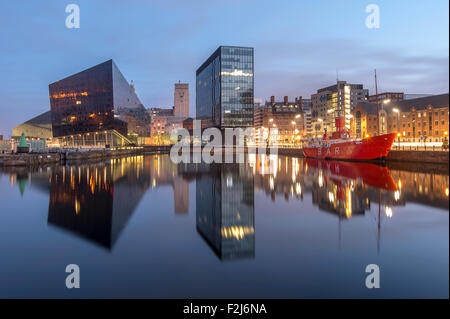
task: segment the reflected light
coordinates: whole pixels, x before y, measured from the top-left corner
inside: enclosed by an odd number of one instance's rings
[[[392,208],[387,206],[386,206],[385,210],[385,214],[388,218],[392,218],[393,214]]]

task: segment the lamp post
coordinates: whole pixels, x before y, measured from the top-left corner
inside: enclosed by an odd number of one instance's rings
[[[397,113],[397,132],[399,147],[400,149],[400,135],[401,137],[400,130],[400,113],[398,109],[397,108],[393,108],[393,112],[396,113]]]
[[[448,131],[445,131],[444,134],[444,140],[442,146],[444,149],[448,149],[449,146],[447,137],[448,135]]]

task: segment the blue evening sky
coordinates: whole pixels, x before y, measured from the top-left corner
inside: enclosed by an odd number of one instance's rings
[[[255,97],[267,99],[274,94],[279,100],[283,95],[309,97],[317,88],[335,83],[337,68],[340,79],[355,83],[362,83],[374,93],[373,69],[377,68],[380,90],[401,91],[408,93],[443,93],[449,91],[449,0],[336,0],[167,0],[163,1],[113,0],[38,0],[1,0],[0,5],[0,134],[10,135],[12,127],[49,109],[48,84],[67,76],[112,58],[129,82],[134,80],[137,93],[146,107],[171,107],[173,103],[173,84],[179,80],[190,83],[190,113],[195,116],[195,69],[220,45],[251,46],[255,48]],[[81,17],[81,29],[67,29],[65,7],[71,3],[79,4]],[[376,3],[380,8],[380,29],[368,29],[365,24],[367,4]]]

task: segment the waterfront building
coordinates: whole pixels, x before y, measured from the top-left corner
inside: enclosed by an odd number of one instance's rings
[[[379,124],[381,134],[392,133],[400,134],[400,142],[436,142],[441,143],[443,139],[448,138],[449,126],[449,93],[425,97],[379,104],[380,113],[379,122],[377,125],[377,108],[375,103],[370,103],[366,102],[358,104],[356,108],[352,111],[352,132],[355,137],[373,136],[377,134]]]
[[[299,143],[302,138],[312,134],[311,113],[309,106],[303,104],[303,100],[301,96],[293,101],[289,101],[286,95],[282,101],[276,103],[274,95],[262,106],[255,107],[254,114],[254,124],[257,142],[266,142],[271,139],[269,142],[282,143]]]
[[[47,111],[25,122],[13,127],[12,134],[12,138],[17,141],[23,133],[27,139],[37,139],[50,140],[53,138],[51,116],[51,112]]]
[[[207,122],[208,126],[212,126],[220,128],[249,127],[253,127],[254,89],[254,49],[249,47],[220,46],[196,71],[196,118]]]
[[[150,136],[150,116],[135,93],[134,86],[130,85],[112,60],[102,63],[53,83],[49,85],[49,90],[53,137],[59,138],[61,144],[65,146],[115,146],[131,144],[136,136]]]
[[[335,131],[335,124],[334,119],[339,116],[345,117],[345,126],[350,129],[350,114],[357,104],[366,101],[369,93],[367,89],[364,89],[363,84],[350,84],[345,81],[339,81],[334,85],[319,89],[316,94],[311,95],[311,107],[313,121],[317,121],[322,122],[321,126],[323,131],[325,128],[330,132]]]
[[[189,115],[189,84],[185,83],[177,83],[175,84],[174,93],[174,106],[173,110],[174,116],[184,117],[188,117]]]
[[[167,109],[163,108],[158,108],[154,107],[156,108],[150,108],[148,111],[151,118],[162,117],[169,117],[174,116],[174,109],[172,108]]]
[[[387,103],[396,101],[400,101],[404,100],[404,93],[402,92],[385,92],[383,93],[379,93],[378,96],[378,102],[381,103]],[[367,101],[371,103],[376,103],[377,99],[377,95],[376,94],[368,97]]]
[[[9,153],[12,151],[14,145],[12,141],[10,140],[8,140],[0,139],[0,154]]]
[[[433,94],[419,94],[413,93],[411,94],[404,94],[404,99],[407,100],[420,98],[425,97],[433,96]]]

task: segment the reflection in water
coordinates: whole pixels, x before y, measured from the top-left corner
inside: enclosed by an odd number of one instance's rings
[[[254,206],[254,188],[253,175],[248,165],[242,164],[203,164],[197,165],[184,165],[185,173],[190,174],[195,174],[196,178],[196,228],[199,233],[221,260],[229,260],[247,258],[253,258],[255,253]]]
[[[379,193],[382,193],[382,206],[388,207],[388,214],[393,212],[393,206],[403,206],[408,202],[414,202],[426,205],[445,209],[449,208],[448,194],[449,184],[448,170],[443,169],[435,173],[426,173],[427,169],[423,168],[421,172],[393,169],[369,163],[346,162],[340,161],[321,161],[279,156],[253,156],[248,159],[255,175],[255,191],[263,191],[275,202],[277,196],[282,196],[287,202],[291,199],[298,199],[303,200],[303,194],[310,192],[313,196],[313,203],[325,211],[331,212],[347,219],[362,213],[370,208],[370,202],[379,202]]]
[[[144,161],[142,156],[111,160],[111,162],[82,166],[63,166],[52,170],[50,178],[50,199],[48,219],[48,223],[74,232],[109,249],[113,246],[150,184],[150,178],[149,171],[144,169]]]
[[[189,183],[178,175],[177,166],[171,163],[166,156],[134,156],[87,164],[73,164],[35,169],[20,168],[11,170],[10,184],[18,184],[22,196],[28,179],[33,187],[34,186],[49,193],[48,223],[72,232],[106,248],[111,249],[117,240],[144,195],[148,189],[164,185],[172,185],[174,193],[174,213],[187,213],[189,204]]]
[[[408,201],[448,210],[449,183],[448,172],[425,172],[421,170],[390,169],[373,164],[315,160],[269,155],[255,156],[249,155],[247,164],[173,164],[166,155],[124,157],[98,163],[65,165],[34,169],[22,168],[3,169],[9,174],[10,184],[17,184],[22,197],[28,184],[49,193],[48,224],[68,230],[111,250],[147,190],[168,185],[172,187],[174,195],[173,202],[175,214],[187,214],[189,207],[189,180],[196,180],[196,229],[221,260],[253,258],[255,254],[255,223],[254,200],[255,192],[263,191],[275,202],[280,195],[285,200],[303,201],[305,194],[310,193],[312,202],[320,211],[330,213],[339,218],[339,223],[371,212],[380,236],[381,224],[395,217],[395,207],[405,206]]]

